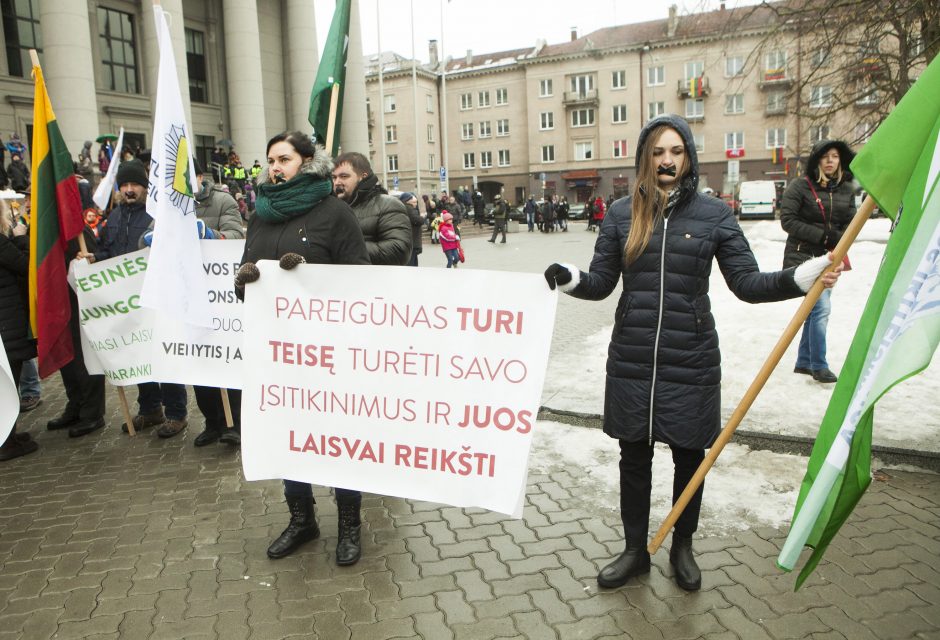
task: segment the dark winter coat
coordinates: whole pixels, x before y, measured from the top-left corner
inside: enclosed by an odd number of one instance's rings
[[[815,144],[805,166],[804,176],[792,180],[783,194],[781,205],[781,225],[788,234],[784,255],[783,267],[795,267],[811,258],[825,254],[827,250],[825,244],[828,233],[830,241],[838,240],[856,213],[853,179],[848,167],[855,155],[844,142],[828,140]],[[827,189],[816,182],[820,158],[832,148],[838,149],[843,177],[839,183],[830,182]],[[812,181],[812,186],[819,198],[818,204],[812,192],[807,177]]]
[[[388,195],[386,190],[380,185],[375,175],[371,175],[361,181],[349,203],[359,221],[372,265],[407,265],[412,256],[412,240],[411,223],[406,212],[404,204],[397,198]]]
[[[608,297],[622,280],[623,290],[617,308],[608,354],[603,427],[607,435],[632,442],[652,440],[697,450],[711,446],[720,430],[720,358],[718,338],[708,296],[711,268],[715,258],[728,286],[737,297],[751,303],[788,299],[802,295],[793,278],[793,270],[761,274],[748,242],[727,204],[697,193],[698,170],[693,137],[685,121],[673,115],[652,119],[640,134],[639,148],[644,144],[650,128],[667,123],[681,134],[693,172],[683,180],[683,197],[656,226],[645,250],[630,266],[624,266],[624,249],[631,223],[631,197],[615,201],[601,226],[589,272],[582,272],[579,285],[568,293],[579,298],[598,300]]]
[[[425,223],[425,219],[421,215],[417,208],[405,204],[406,211],[411,224],[412,242],[413,253],[418,254],[422,253],[422,235]]]
[[[211,230],[217,239],[241,239],[245,237],[241,216],[236,200],[221,188],[213,185],[207,185],[204,189],[194,196],[196,216]],[[138,244],[141,249],[145,246],[142,236]],[[155,224],[151,221],[148,230],[153,230]]]
[[[141,236],[148,230],[153,218],[148,214],[144,202],[131,204],[123,204],[113,209],[103,229],[100,233],[98,243],[98,250],[94,252],[95,260],[99,261],[125,254],[138,250]]]
[[[29,262],[28,245],[28,236],[10,237],[0,233],[0,334],[9,361],[26,361],[36,356],[35,340],[30,339],[27,295]]]
[[[30,187],[30,174],[29,169],[21,159],[10,163],[7,169],[7,174],[12,190],[19,192],[24,192]]]
[[[472,196],[472,204],[474,212],[474,217],[482,216],[485,211],[485,204],[484,199],[481,193],[477,191],[475,191]]]

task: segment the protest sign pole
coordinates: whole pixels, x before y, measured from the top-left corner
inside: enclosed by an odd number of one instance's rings
[[[821,275],[807,294],[762,367],[742,398],[705,458],[648,546],[648,551],[651,555],[656,552],[704,480],[705,476],[714,464],[724,447],[730,440],[759,393],[779,362],[816,303],[823,289]],[[865,222],[869,219],[875,205],[874,198],[868,197],[862,204],[836,247],[832,252],[832,265],[826,271],[831,270],[842,262]]]
[[[234,426],[229,396],[226,388],[220,388],[224,413],[227,427],[231,428]]]
[[[132,419],[123,386],[117,386],[117,389],[120,402],[125,421],[127,425],[129,435],[135,436],[136,434],[133,424]]]
[[[336,113],[338,108],[338,104],[340,88],[339,84],[333,84],[331,92],[330,109],[328,119],[329,124],[328,127],[325,146],[327,153],[332,154],[333,139],[336,126]]]

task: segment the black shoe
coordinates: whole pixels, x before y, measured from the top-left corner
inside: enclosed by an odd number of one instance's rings
[[[597,581],[600,586],[606,588],[616,588],[625,584],[631,577],[648,573],[651,565],[650,556],[644,543],[627,541],[625,551],[616,559],[604,567],[597,576]]]
[[[794,373],[799,374],[808,375],[812,376],[813,375],[813,371],[811,369],[802,367],[795,367],[793,371]]]
[[[211,444],[219,440],[221,433],[220,429],[207,427],[199,434],[198,434],[194,440],[194,446],[201,447]]]
[[[84,436],[104,427],[106,422],[102,416],[97,419],[82,421],[69,429],[68,435],[72,438]]]
[[[291,517],[288,526],[275,541],[271,543],[267,551],[268,558],[277,559],[285,557],[297,549],[301,544],[319,537],[319,529],[315,519],[314,504],[310,497],[287,496],[286,498]]]
[[[823,383],[835,383],[838,379],[836,375],[828,368],[818,370],[814,370],[812,373],[813,378],[817,381]]]
[[[336,563],[340,566],[354,565],[361,557],[361,547],[360,534],[361,528],[360,507],[358,503],[344,505],[338,504],[338,537],[336,553]]]
[[[0,446],[0,461],[6,461],[35,452],[38,448],[38,444],[34,441],[30,439],[25,441],[18,437],[19,434],[15,434],[11,437],[8,437],[7,441]]]
[[[232,428],[226,428],[219,437],[219,441],[225,444],[236,446],[240,446],[241,443],[240,430],[234,427]]]
[[[490,243],[495,243],[495,240],[494,239],[490,239],[486,241]]]
[[[698,591],[701,587],[701,573],[692,554],[692,541],[691,537],[686,538],[673,533],[672,542],[672,547],[670,551],[670,564],[674,567],[676,583],[683,589],[689,591]]]
[[[76,425],[80,422],[80,417],[76,415],[75,416],[71,416],[64,414],[52,419],[47,422],[47,429],[51,431],[63,429]]]

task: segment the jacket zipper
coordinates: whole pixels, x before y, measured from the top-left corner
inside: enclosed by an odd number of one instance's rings
[[[658,361],[658,348],[660,337],[662,322],[664,293],[665,265],[666,234],[668,226],[668,217],[664,217],[664,221],[663,236],[661,249],[660,270],[660,285],[656,335],[654,344],[653,363],[653,367],[650,396],[648,444],[652,446],[653,416],[654,418],[654,401]]]

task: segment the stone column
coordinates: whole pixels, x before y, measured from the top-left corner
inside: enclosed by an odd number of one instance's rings
[[[256,158],[263,159],[267,138],[262,80],[261,50],[256,0],[223,0],[223,23],[227,90],[229,98],[229,114],[231,126],[231,137],[235,144],[235,148],[244,162]]]
[[[188,69],[186,56],[184,22],[182,0],[159,0],[165,14],[172,41],[178,80],[187,124],[192,128],[192,117],[189,87]],[[157,38],[155,18],[152,3],[144,3],[142,10],[143,19],[142,26],[145,59],[143,83],[145,92],[151,99],[151,104],[155,106],[157,87],[157,77],[160,56]],[[154,144],[151,139],[148,144]]]
[[[365,74],[360,19],[359,0],[352,0],[351,6],[349,44],[347,59],[343,108],[343,119],[340,140],[340,152],[359,152],[368,157],[369,150],[368,139],[368,128],[366,104]],[[384,131],[378,133],[384,136]],[[379,109],[384,105],[377,105]]]
[[[287,85],[289,95],[287,125],[288,129],[309,133],[311,129],[308,119],[310,96],[319,63],[314,3],[309,0],[286,0],[286,10],[285,27],[288,49],[290,56],[286,61],[289,68],[289,73]]]
[[[74,161],[82,148],[84,140],[93,140],[100,134],[99,126],[94,63],[92,58],[88,2],[84,0],[62,0],[58,2],[39,2],[43,49],[42,58],[43,74],[60,130]]]

